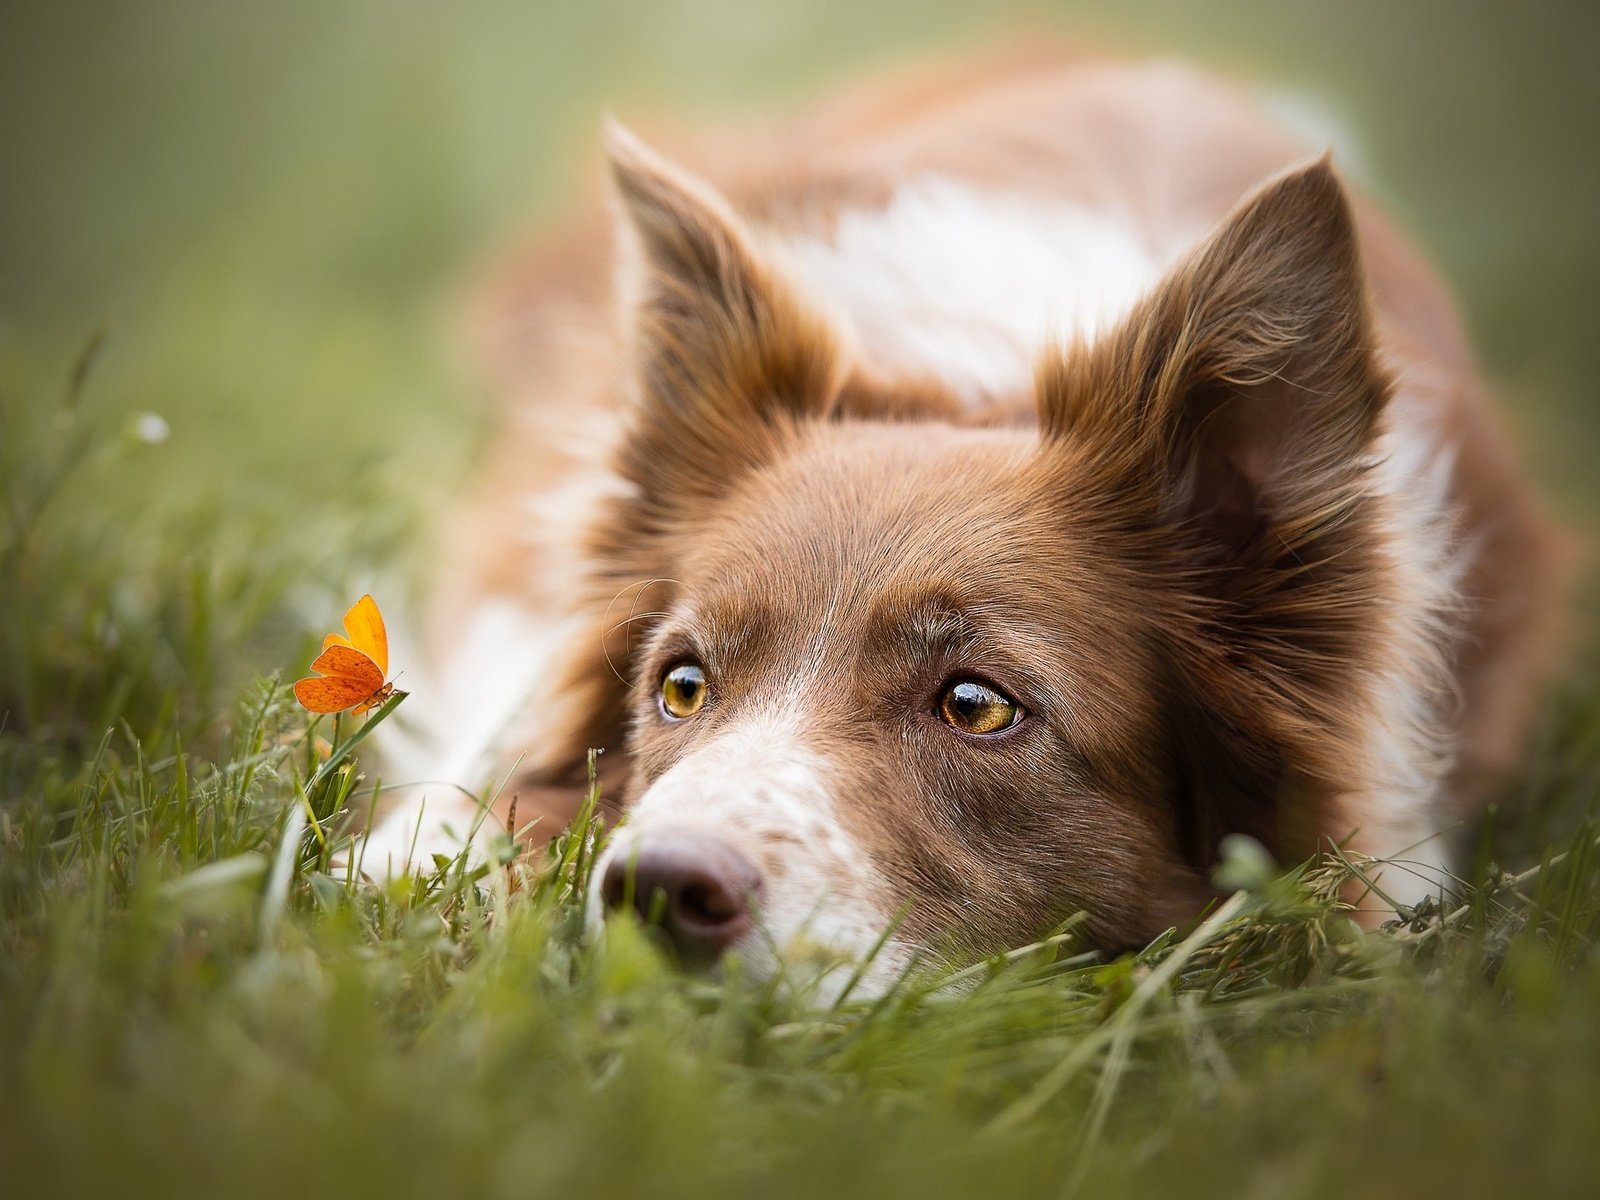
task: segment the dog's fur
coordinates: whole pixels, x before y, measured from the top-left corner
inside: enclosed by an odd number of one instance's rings
[[[1408,900],[1440,884],[1444,833],[1460,825],[1517,751],[1554,624],[1556,548],[1491,413],[1449,300],[1413,251],[1335,172],[1226,87],[1182,69],[1011,56],[859,92],[787,128],[685,150],[693,174],[616,129],[609,136],[612,215],[581,218],[518,261],[486,307],[483,346],[511,405],[475,498],[456,523],[436,614],[463,681],[452,778],[520,760],[505,794],[552,833],[578,802],[588,748],[603,747],[603,780],[629,815],[613,855],[665,830],[714,829],[761,867],[763,935],[739,947],[759,969],[805,942],[849,958],[903,916],[876,969],[892,972],[919,946],[960,958],[1011,946],[1082,908],[1099,945],[1134,945],[1200,908],[1221,838],[1247,832],[1288,862],[1334,843],[1385,860],[1384,892]],[[471,807],[443,792],[376,829],[366,858],[395,866],[474,825]],[[989,738],[956,732],[935,711],[947,680],[979,678],[1021,702],[1025,720]],[[685,658],[704,664],[711,698],[697,716],[673,722],[658,707],[662,672]]]

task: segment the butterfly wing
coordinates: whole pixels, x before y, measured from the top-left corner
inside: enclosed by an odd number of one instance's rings
[[[345,614],[344,626],[348,640],[340,639],[346,644],[368,656],[377,667],[380,674],[386,677],[388,672],[388,644],[384,620],[378,607],[371,594],[362,596]],[[330,640],[338,636],[330,634]],[[325,640],[325,648],[330,644]]]
[[[384,673],[369,656],[350,646],[334,644],[327,646],[312,663],[312,669],[322,676],[299,679],[294,686],[295,697],[309,711],[326,714],[366,705],[385,690]]]
[[[337,713],[359,706],[364,700],[364,689],[349,680],[328,678],[304,678],[296,681],[293,689],[297,701],[304,707],[314,713],[323,714]]]

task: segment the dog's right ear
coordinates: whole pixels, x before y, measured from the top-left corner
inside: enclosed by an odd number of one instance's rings
[[[759,256],[737,215],[714,189],[658,156],[618,125],[607,129],[607,150],[622,217],[622,290],[637,371],[638,405],[621,466],[646,499],[657,498],[669,508],[722,493],[735,474],[766,459],[801,420],[826,413],[837,396],[839,356],[827,324],[810,312]]]
[[[585,554],[590,569],[577,610],[589,613],[591,625],[574,634],[548,693],[564,698],[560,714],[540,731],[541,757],[533,782],[582,784],[586,749],[605,747],[614,770],[624,747],[633,653],[641,626],[628,619],[644,591],[671,578],[674,564],[664,539],[705,513],[743,474],[776,457],[805,421],[830,414],[840,393],[840,360],[831,331],[766,264],[742,222],[716,190],[655,154],[618,125],[607,129],[607,148],[618,215],[620,285],[632,390],[625,431],[612,462],[626,486],[595,513]],[[651,592],[651,608],[664,592]]]

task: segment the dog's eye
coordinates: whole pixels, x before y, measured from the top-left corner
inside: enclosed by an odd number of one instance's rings
[[[971,679],[954,681],[946,687],[939,700],[938,712],[942,720],[955,729],[970,734],[991,734],[1001,732],[1014,726],[1022,715],[1021,707],[1007,696],[991,687]]]
[[[677,664],[668,670],[662,679],[660,687],[660,702],[665,713],[675,719],[684,719],[694,715],[704,705],[707,692],[707,682],[702,668],[697,663],[685,661]]]

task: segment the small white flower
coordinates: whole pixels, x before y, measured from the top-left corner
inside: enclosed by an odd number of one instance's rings
[[[164,443],[170,435],[170,426],[166,419],[156,412],[143,412],[136,417],[134,425],[135,433],[139,440],[147,444],[154,445]]]

